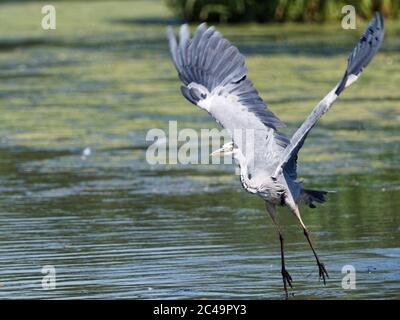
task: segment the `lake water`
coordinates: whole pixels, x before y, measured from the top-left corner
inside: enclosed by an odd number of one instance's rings
[[[0,5],[0,276],[0,298],[182,299],[189,298],[283,299],[278,237],[260,198],[244,193],[232,166],[225,165],[179,165],[151,166],[146,161],[146,132],[152,128],[167,128],[169,120],[177,120],[181,128],[216,128],[209,116],[186,102],[179,92],[179,82],[168,56],[164,33],[166,24],[174,22],[161,4],[121,2],[119,7],[108,3],[57,3],[61,21],[56,34],[46,34],[36,26],[34,18],[40,7],[36,2],[19,4]],[[400,170],[399,151],[400,97],[397,90],[400,71],[396,28],[384,49],[354,87],[349,90],[311,134],[300,156],[300,174],[308,187],[332,190],[327,203],[315,209],[302,208],[302,215],[311,232],[316,248],[330,275],[326,287],[318,279],[318,268],[296,219],[283,207],[279,210],[286,237],[287,268],[293,278],[292,297],[302,299],[400,299]],[[349,51],[360,30],[349,35],[341,35],[334,26],[310,29],[302,26],[250,26],[220,27],[248,56],[250,75],[273,110],[288,123],[287,131],[292,132],[339,77]],[[42,266],[54,266],[56,273],[56,289],[42,290]],[[342,267],[350,265],[356,269],[356,290],[344,290]],[[330,44],[325,35],[336,32],[337,41]],[[91,147],[91,155],[82,159],[82,150]]]

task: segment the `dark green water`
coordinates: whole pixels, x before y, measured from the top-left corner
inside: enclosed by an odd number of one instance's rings
[[[0,5],[0,298],[247,298],[264,299],[283,298],[278,238],[261,200],[242,191],[232,167],[191,165],[151,166],[145,161],[145,133],[152,128],[167,128],[169,120],[177,120],[180,128],[211,128],[216,126],[208,116],[185,101],[179,93],[179,82],[168,56],[164,33],[166,24],[172,21],[167,10],[158,2],[124,2],[118,6],[108,3],[56,2],[60,21],[56,33],[45,33],[39,27],[40,5],[34,2]],[[399,136],[400,112],[398,85],[400,80],[399,35],[397,25],[389,24],[390,34],[382,52],[357,83],[312,132],[300,156],[300,174],[308,187],[334,190],[327,203],[314,210],[302,208],[303,219],[310,229],[317,249],[331,277],[325,287],[318,280],[318,269],[298,224],[285,208],[279,211],[286,236],[287,267],[293,278],[294,298],[315,299],[363,299],[400,298],[400,140]],[[251,77],[270,106],[288,125],[287,132],[293,132],[315,104],[337,81],[358,31],[348,34],[334,26],[311,26],[282,25],[272,26],[241,25],[220,27],[246,54]],[[56,267],[56,290],[43,290],[41,270],[46,264]],[[342,267],[350,264],[356,268],[356,290],[342,289]],[[83,160],[80,155],[85,147],[92,148],[92,155]]]

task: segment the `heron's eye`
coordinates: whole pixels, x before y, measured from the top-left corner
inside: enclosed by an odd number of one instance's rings
[[[248,179],[251,180],[252,176],[251,174],[248,174]]]

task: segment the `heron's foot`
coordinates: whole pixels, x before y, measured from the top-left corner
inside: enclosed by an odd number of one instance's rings
[[[284,288],[286,299],[288,299],[288,289],[287,287],[289,284],[290,288],[293,288],[292,285],[292,278],[288,272],[285,268],[284,269],[283,267],[281,272],[284,286]]]
[[[320,281],[322,279],[324,283],[325,286],[326,284],[326,278],[329,278],[328,272],[327,272],[324,264],[319,261],[317,261],[317,263],[319,270],[319,277]]]

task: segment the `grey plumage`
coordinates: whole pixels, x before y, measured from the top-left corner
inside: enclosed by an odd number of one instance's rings
[[[338,95],[341,93],[350,75],[359,76],[363,70],[370,62],[380,47],[383,40],[384,34],[384,22],[383,17],[381,13],[377,12],[374,18],[368,25],[364,33],[348,58],[348,66],[344,76],[335,93]]]
[[[302,220],[297,204],[303,203],[314,208],[316,203],[325,202],[327,191],[304,189],[302,183],[297,181],[297,162],[298,154],[308,134],[322,115],[326,113],[343,90],[356,81],[363,70],[370,62],[383,41],[384,29],[383,17],[380,13],[376,13],[360,40],[350,55],[345,73],[339,82],[319,103],[290,139],[283,133],[278,131],[284,124],[267,106],[261,98],[249,78],[243,54],[212,27],[208,28],[204,23],[199,26],[191,39],[188,25],[182,25],[179,32],[180,41],[178,42],[172,29],[168,27],[167,34],[172,60],[184,85],[180,88],[183,96],[192,103],[209,112],[214,119],[231,134],[233,142],[225,145],[219,150],[217,154],[231,154],[240,166],[240,177],[242,185],[248,192],[259,195],[265,200],[266,208],[278,230],[281,245],[282,265],[282,274],[285,292],[287,297],[287,285],[291,286],[292,279],[285,268],[284,260],[283,237],[277,218],[276,205],[286,205],[299,221],[316,259],[320,278],[325,282],[328,273],[316,254],[309,236],[309,232]],[[252,130],[253,135],[251,139],[247,136],[243,139],[243,131]]]
[[[186,86],[192,83],[200,84],[204,87],[211,93],[217,86],[221,88],[219,95],[235,95],[240,103],[256,116],[262,123],[268,127],[276,129],[284,125],[266,106],[251,82],[247,77],[247,71],[244,58],[236,48],[217,31],[212,27],[208,29],[204,23],[197,28],[194,38],[190,39],[188,26],[185,23],[180,29],[180,40],[178,46],[173,30],[168,27],[167,34],[169,42],[171,55],[175,66],[182,81]],[[188,90],[182,89],[184,96],[191,102],[196,104],[200,99],[199,94],[189,87]]]
[[[374,18],[369,24],[366,30],[358,43],[349,56],[348,61],[348,66],[342,79],[335,88],[328,93],[325,97],[314,109],[301,126],[294,134],[291,139],[290,143],[286,148],[281,156],[281,160],[273,176],[276,177],[280,174],[282,170],[291,159],[297,155],[303,144],[309,132],[314,126],[322,115],[326,113],[343,90],[357,80],[357,79],[363,70],[370,62],[382,43],[384,34],[384,24],[382,14],[377,12]]]

